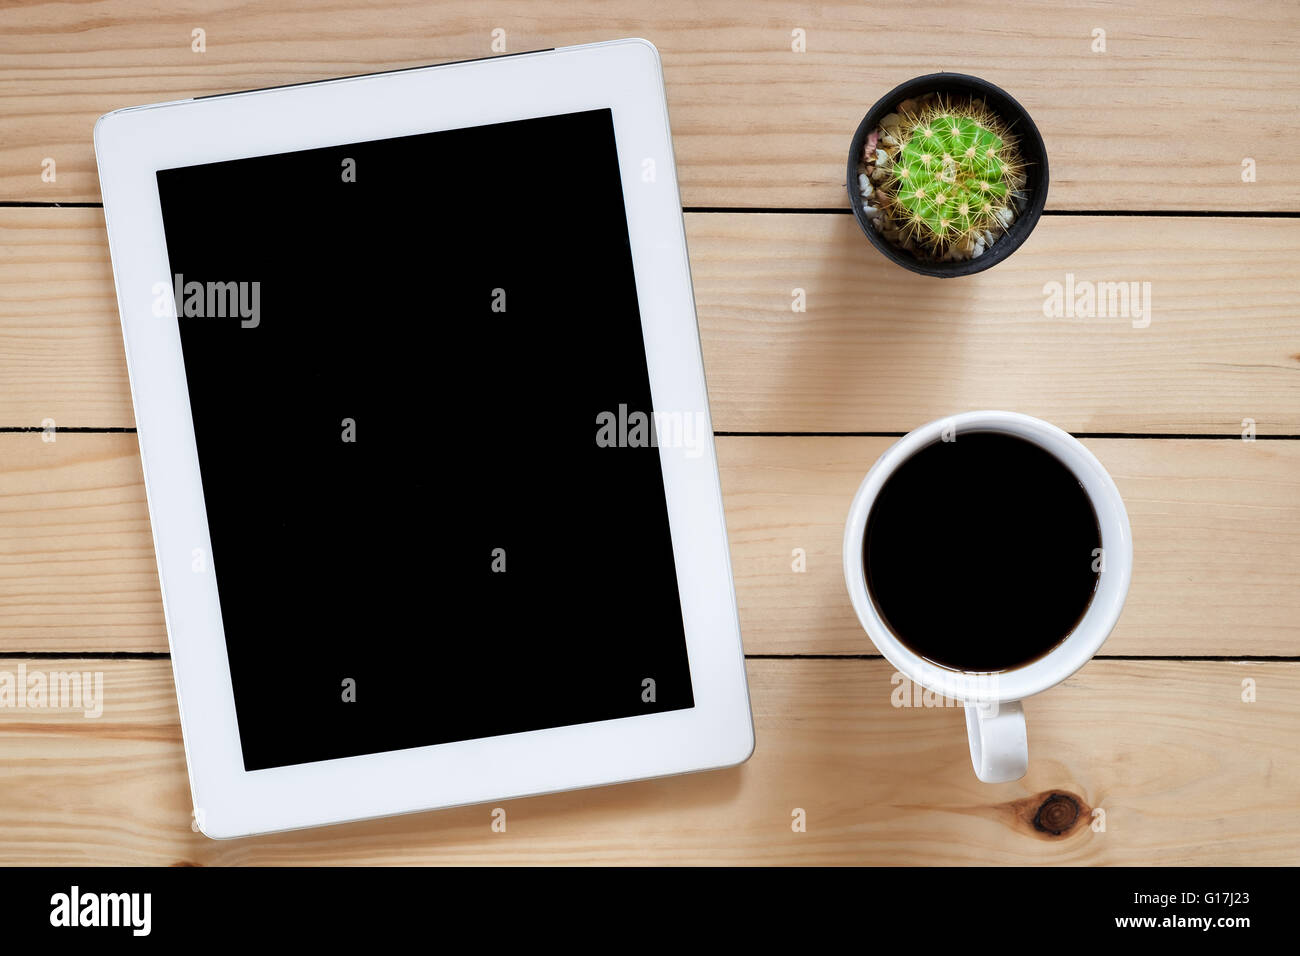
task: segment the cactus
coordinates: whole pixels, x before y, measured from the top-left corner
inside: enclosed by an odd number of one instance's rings
[[[1013,218],[1008,208],[1024,181],[1021,160],[1014,139],[998,118],[979,104],[956,105],[939,102],[916,115],[903,115],[892,137],[898,144],[891,149],[883,193],[896,207],[893,217],[901,226],[904,234],[939,255],[954,247],[971,249],[986,230],[1001,231]]]

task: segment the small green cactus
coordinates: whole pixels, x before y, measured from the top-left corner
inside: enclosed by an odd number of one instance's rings
[[[903,116],[897,135],[898,147],[891,158],[884,192],[899,208],[894,212],[906,235],[937,252],[971,243],[988,230],[1002,230],[1011,219],[1006,207],[1023,181],[1021,162],[1014,140],[996,117],[978,105],[956,106],[939,103],[916,116]]]

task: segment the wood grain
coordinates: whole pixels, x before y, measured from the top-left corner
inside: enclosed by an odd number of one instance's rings
[[[1047,217],[1015,256],[984,275],[947,282],[914,276],[885,261],[866,241],[850,217],[834,215],[688,214],[688,237],[715,428],[721,431],[901,432],[955,411],[984,407],[1028,412],[1077,432],[1238,434],[1249,417],[1260,434],[1300,434],[1300,345],[1295,318],[1294,264],[1300,257],[1300,220]],[[34,426],[51,417],[60,426],[130,426],[134,422],[101,209],[0,209],[0,426]],[[1150,326],[1133,328],[1134,318],[1045,318],[1043,288],[1069,275],[1081,282],[1150,282]],[[792,312],[794,289],[804,289],[807,312]]]
[[[890,667],[883,661],[750,661],[749,671],[757,738],[756,754],[745,766],[724,771],[236,841],[212,842],[191,830],[191,805],[169,667],[167,661],[0,660],[0,670],[102,671],[105,707],[97,720],[73,711],[0,710],[0,857],[1,864],[638,864],[1240,864],[1295,864],[1300,858],[1300,744],[1292,730],[1300,724],[1300,663],[1094,661],[1066,683],[1026,703],[1031,755],[1028,775],[1016,784],[981,785],[969,767],[962,712],[956,708],[894,707]],[[1080,817],[1058,837],[1035,827],[1032,820],[1053,795],[1077,800]],[[490,832],[492,808],[506,809],[506,833]],[[805,811],[807,832],[792,832],[792,812]],[[1256,702],[1242,702],[1245,680],[1254,681]]]
[[[180,7],[157,0],[106,0],[89,5],[30,0],[0,8],[0,200],[89,201],[99,199],[91,132],[96,116],[125,106],[490,55],[493,28],[506,30],[506,51],[521,51],[640,35],[658,44],[663,59],[684,203],[699,206],[843,207],[846,152],[854,129],[870,105],[897,83],[937,70],[974,73],[1004,87],[1023,103],[1042,131],[1051,161],[1050,207],[1076,209],[1300,209],[1300,129],[1291,121],[1300,103],[1300,73],[1295,68],[1300,6],[1269,0],[1221,4],[1203,0],[1152,0],[1075,8],[1044,0],[1009,5],[992,0],[943,3],[943,29],[934,29],[935,10],[923,17],[842,0],[809,6],[770,0],[722,3],[567,0],[541,10],[524,0],[366,0],[324,5],[303,0],[219,0]],[[206,30],[206,53],[191,52],[192,29]],[[1242,183],[1242,159],[1256,160],[1257,182]],[[806,53],[792,52],[794,29],[806,31]],[[56,159],[57,179],[42,182],[42,162]],[[1095,30],[1105,30],[1106,52],[1093,52]]]
[[[1103,651],[1109,655],[1300,656],[1300,442],[1088,439],[1086,443],[1113,474],[1125,498],[1134,531],[1136,569],[1126,612]],[[37,432],[0,435],[0,652],[163,652],[167,644],[135,435],[61,434],[50,444]],[[843,522],[858,482],[892,439],[728,437],[717,441],[744,643],[750,654],[875,654],[847,602],[839,557]],[[791,570],[796,547],[806,551],[806,573]]]

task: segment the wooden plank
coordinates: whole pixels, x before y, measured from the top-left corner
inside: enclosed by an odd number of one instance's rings
[[[886,262],[865,240],[850,217],[836,215],[688,214],[688,237],[716,430],[904,432],[931,418],[977,407],[1028,411],[1078,433],[1238,433],[1250,417],[1261,434],[1300,434],[1300,351],[1295,340],[1295,263],[1300,257],[1300,220],[1048,217],[1012,259],[981,276],[947,282],[914,276]],[[35,426],[48,416],[63,426],[130,426],[133,417],[101,209],[13,209],[0,210],[0,426]],[[1045,318],[1043,287],[1072,275],[1079,282],[1150,282],[1150,326],[1134,329],[1135,318]],[[805,290],[807,312],[792,312],[794,289]]]
[[[494,804],[237,841],[211,842],[191,830],[191,805],[169,668],[166,661],[0,660],[0,670],[103,672],[104,709],[96,720],[75,711],[1,710],[0,723],[0,855],[1,864],[637,864],[1040,864],[1283,865],[1300,860],[1300,823],[1293,812],[1300,791],[1300,663],[1094,661],[1068,682],[1026,703],[1032,754],[1027,777],[1013,784],[981,785],[969,767],[962,712],[956,708],[894,707],[890,667],[883,661],[750,661],[749,670],[757,737],[756,754],[745,766],[724,771],[506,802],[506,833],[490,831]],[[1056,837],[1034,828],[1033,819],[1054,796],[1058,825],[1076,821]],[[806,832],[791,831],[794,810],[806,813]],[[1254,681],[1256,702],[1243,703],[1243,681]]]
[[[823,215],[692,216],[688,234],[715,427],[721,431],[800,432],[904,432],[937,417],[975,408],[997,408],[1035,414],[1075,433],[1240,433],[1244,418],[1253,418],[1260,433],[1300,434],[1300,366],[1294,307],[1300,220],[1046,218],[1012,259],[979,276],[948,281],[916,276],[888,262],[864,241],[851,217]],[[1145,317],[1046,317],[1048,283],[1086,282],[1149,284],[1149,311]],[[806,312],[793,312],[795,289],[804,289]]]
[[[39,426],[48,419],[63,427],[133,426],[134,416],[102,209],[92,208],[48,209],[0,208],[0,427]]]
[[[41,433],[0,434],[0,647],[7,651],[127,651],[166,652],[168,647],[148,512],[136,439],[134,434],[55,434],[55,442],[45,442]]]
[[[1135,567],[1129,598],[1119,623],[1103,649],[1105,655],[1300,656],[1300,442],[1280,441],[1090,439],[1085,442],[1115,478],[1128,509],[1134,537]],[[717,441],[744,643],[749,653],[877,654],[858,622],[846,595],[841,558],[843,528],[849,505],[864,474],[894,440],[886,438],[741,438]],[[805,551],[806,572],[793,572],[795,548]],[[976,622],[993,630],[997,622]]]
[[[843,207],[845,154],[854,129],[871,102],[901,81],[936,69],[975,73],[1005,87],[1027,107],[1046,139],[1052,172],[1049,206],[1076,209],[1300,209],[1300,131],[1291,120],[1300,104],[1300,74],[1294,69],[1300,7],[1276,2],[1220,3],[1180,0],[1065,10],[1050,0],[1009,5],[992,0],[945,3],[941,22],[842,0],[801,7],[773,0],[721,3],[568,0],[540,15],[526,0],[362,1],[326,10],[305,0],[219,0],[192,11],[156,0],[107,0],[90,5],[37,0],[0,9],[0,200],[95,201],[99,194],[92,149],[92,122],[103,112],[130,105],[490,55],[493,29],[503,29],[509,52],[643,35],[662,50],[685,204],[705,206]],[[1245,185],[1240,178],[1245,157],[1257,162],[1257,182]],[[206,30],[206,53],[191,51],[192,29]],[[793,30],[806,31],[806,53],[792,52]],[[42,162],[56,160],[57,180],[42,182]],[[1094,52],[1096,30],[1105,30],[1105,52]]]
[[[1114,475],[1127,502],[1134,531],[1136,566],[1131,595],[1119,625],[1104,649],[1107,655],[1300,656],[1300,442],[1274,441],[1091,439],[1086,442]],[[0,652],[166,651],[167,646],[136,441],[131,434],[60,434],[49,444],[37,433],[0,435]],[[717,440],[744,642],[750,654],[875,654],[847,600],[840,567],[842,523],[859,480],[892,439],[730,437]],[[806,550],[807,572],[792,572],[793,549]]]

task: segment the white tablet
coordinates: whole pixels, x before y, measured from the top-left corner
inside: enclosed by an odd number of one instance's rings
[[[752,725],[660,62],[648,41],[628,40],[119,110],[97,121],[95,143],[198,827],[211,837],[230,837],[722,767],[744,761],[753,749]]]

